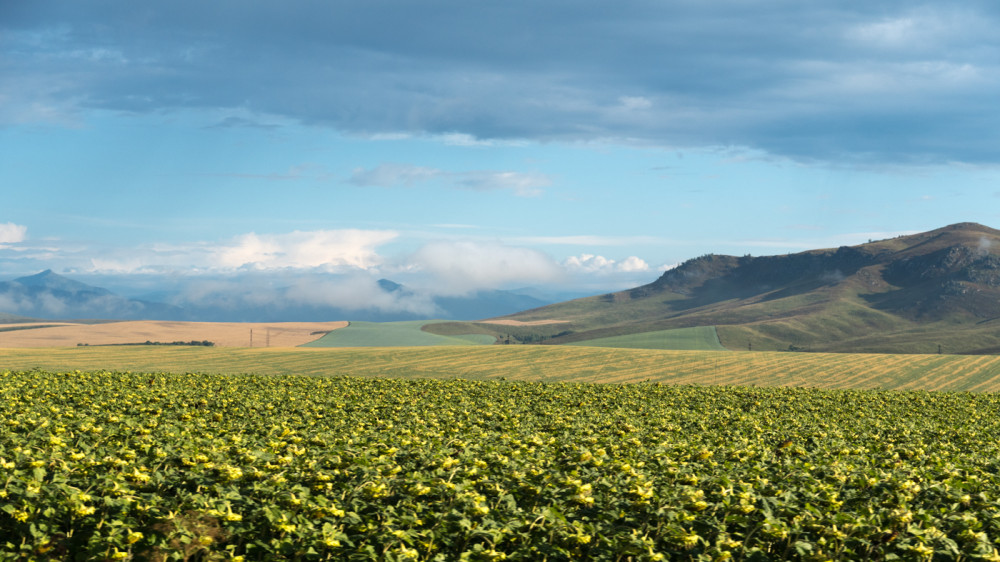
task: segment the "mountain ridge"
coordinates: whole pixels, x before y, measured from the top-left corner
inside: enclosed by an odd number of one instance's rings
[[[502,318],[522,322],[563,320],[563,325],[540,331],[545,343],[553,344],[695,326],[716,326],[723,343],[731,349],[811,350],[816,351],[936,352],[942,346],[952,353],[975,353],[1000,347],[1000,299],[1000,230],[975,223],[958,223],[935,230],[855,245],[768,256],[732,256],[709,254],[687,260],[650,283],[623,291],[551,305]]]

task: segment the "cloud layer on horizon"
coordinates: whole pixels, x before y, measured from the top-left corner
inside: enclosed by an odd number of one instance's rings
[[[651,268],[635,255],[618,262],[593,253],[561,262],[541,250],[494,241],[467,239],[440,239],[425,241],[414,250],[401,252],[391,248],[401,233],[387,230],[340,229],[275,233],[246,233],[222,241],[91,248],[47,239],[44,246],[26,243],[23,236],[8,236],[9,246],[0,245],[0,268],[27,274],[50,268],[64,274],[132,279],[139,285],[152,285],[185,278],[191,302],[199,302],[201,289],[213,295],[252,281],[261,290],[269,284],[286,287],[290,298],[344,308],[359,306],[370,296],[369,308],[410,306],[425,311],[428,301],[402,303],[381,298],[377,280],[385,278],[403,283],[423,296],[465,296],[477,291],[529,286],[558,286],[571,291],[580,286],[624,287],[638,280]]]
[[[146,113],[193,109],[277,117],[360,135],[434,135],[470,144],[493,140],[589,142],[603,140],[677,147],[738,147],[805,161],[885,163],[1000,163],[1000,124],[994,106],[1000,91],[1000,7],[988,1],[945,3],[898,1],[801,3],[788,0],[763,4],[730,0],[712,3],[623,1],[612,4],[554,1],[537,4],[521,0],[483,5],[456,1],[336,3],[309,1],[289,5],[265,2],[179,0],[140,8],[124,0],[67,2],[7,2],[0,10],[0,101],[0,126],[45,122],[69,125],[80,123],[88,110]],[[497,177],[464,178],[470,189],[490,188]],[[228,126],[253,125],[253,119]]]

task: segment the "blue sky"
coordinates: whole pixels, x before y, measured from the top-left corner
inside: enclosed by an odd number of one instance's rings
[[[705,253],[767,255],[857,243],[969,221],[1000,227],[1000,120],[995,105],[1000,96],[1000,9],[992,2],[647,2],[460,2],[455,0],[338,2],[185,1],[137,3],[118,0],[42,1],[0,3],[0,278],[46,270],[149,291],[172,283],[323,276],[325,294],[386,278],[435,294],[463,294],[477,289],[534,286],[600,292],[651,282],[665,268]]]

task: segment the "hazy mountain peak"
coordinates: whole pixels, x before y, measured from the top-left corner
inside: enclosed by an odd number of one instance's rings
[[[70,279],[53,272],[50,268],[46,270],[34,275],[17,278],[13,282],[25,287],[42,290],[57,291],[63,291],[71,293],[90,293],[107,295],[112,293],[108,290]]]

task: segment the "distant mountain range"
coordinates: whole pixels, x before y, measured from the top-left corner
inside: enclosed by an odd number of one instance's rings
[[[509,320],[532,322],[560,319],[563,323],[534,327],[535,335],[552,344],[694,326],[716,326],[721,342],[730,349],[926,353],[1000,353],[1000,231],[976,223],[961,223],[924,233],[844,247],[765,257],[706,255],[686,261],[649,284],[629,290],[555,304],[508,316]]]
[[[434,311],[433,315],[396,308],[359,307],[346,309],[328,305],[304,302],[289,295],[289,289],[274,289],[264,298],[257,298],[250,288],[246,293],[229,295],[227,299],[206,299],[194,302],[177,299],[177,295],[158,293],[150,296],[181,304],[170,304],[156,300],[127,298],[100,287],[85,284],[47,270],[38,274],[0,283],[0,321],[59,320],[101,319],[106,320],[171,320],[236,322],[323,321],[346,319],[360,321],[389,321],[425,319],[430,317],[460,320],[471,320],[503,315],[552,303],[526,294],[503,290],[481,291],[462,297],[426,297],[426,308]],[[399,299],[416,298],[406,287],[388,280],[380,280],[377,287],[386,295]]]
[[[456,320],[424,328],[444,335],[488,333],[510,342],[558,344],[692,327],[714,326],[723,345],[730,349],[794,351],[932,353],[1000,353],[1000,231],[974,223],[960,223],[928,232],[842,247],[763,257],[708,255],[688,260],[648,284],[628,290],[550,304],[526,292],[484,291],[464,297],[427,297],[389,280],[379,281],[372,294],[393,307],[363,300],[351,309],[302,301],[292,287],[269,289],[265,296],[249,286],[240,292],[231,284],[208,299],[183,301],[165,293],[160,298],[131,299],[47,271],[0,284],[0,321],[17,321],[21,316],[42,319],[144,319],[216,321],[324,321],[345,319],[363,321],[417,320],[432,317]],[[461,321],[484,318],[511,321],[505,324]]]
[[[180,319],[185,311],[170,305],[121,297],[105,289],[74,281],[47,270],[38,274],[0,283],[0,313],[40,319],[158,319],[169,320]]]

